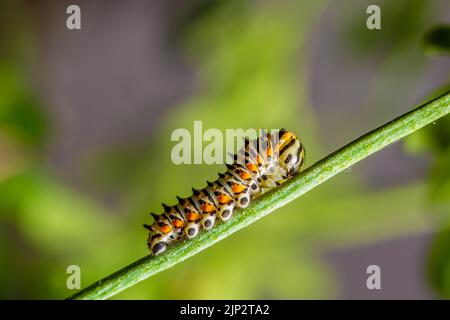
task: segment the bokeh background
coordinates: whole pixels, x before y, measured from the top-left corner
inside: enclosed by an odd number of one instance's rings
[[[160,202],[175,203],[175,195],[188,196],[191,186],[203,188],[205,179],[214,179],[223,166],[172,164],[170,133],[177,128],[193,128],[193,120],[202,120],[204,128],[288,128],[298,134],[306,146],[309,165],[364,133],[388,121],[449,88],[450,62],[448,54],[423,40],[431,28],[450,23],[450,2],[443,0],[358,1],[354,0],[304,1],[221,0],[149,1],[27,1],[1,0],[0,5],[0,298],[60,299],[75,293],[66,288],[66,266],[76,264],[82,269],[82,288],[147,254],[146,233],[141,224],[152,222],[148,212],[161,212]],[[425,298],[450,298],[450,120],[448,116],[433,125],[376,154],[281,209],[192,258],[117,295],[115,299],[244,299]],[[70,31],[66,28],[66,7],[72,3],[81,6],[82,30]],[[382,30],[366,29],[366,8],[372,3],[381,7]],[[372,264],[380,265],[382,290],[366,289],[366,267]]]

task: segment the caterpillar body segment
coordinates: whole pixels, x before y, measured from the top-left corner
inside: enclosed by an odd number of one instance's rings
[[[227,172],[220,174],[216,181],[208,183],[204,189],[198,190],[193,189],[193,194],[187,198],[178,198],[178,204],[171,206],[163,204],[164,213],[157,215],[152,213],[154,220],[153,224],[143,226],[150,231],[147,242],[151,253],[155,255],[164,252],[170,244],[175,242],[182,238],[195,238],[202,229],[209,230],[219,221],[225,222],[231,218],[235,209],[247,207],[253,199],[273,188],[278,186],[300,171],[305,159],[304,149],[301,143],[293,133],[283,129],[274,135],[264,132],[258,139],[252,140],[245,139],[245,146],[234,155],[234,163],[227,165]]]

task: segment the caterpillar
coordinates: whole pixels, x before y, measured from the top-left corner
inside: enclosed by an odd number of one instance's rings
[[[177,197],[178,203],[172,206],[162,204],[164,213],[158,215],[153,213],[154,223],[150,225],[144,224],[144,226],[149,232],[147,244],[152,255],[156,255],[165,251],[170,244],[185,238],[190,239],[196,237],[201,229],[208,230],[212,228],[217,221],[228,221],[232,216],[235,208],[246,208],[253,199],[283,183],[301,170],[305,157],[305,151],[302,144],[294,133],[282,129],[271,134],[264,130],[258,139],[251,140],[246,137],[244,145],[233,157],[233,164],[227,164],[227,172],[219,174],[219,178],[213,182],[208,182],[206,187],[201,190],[192,189],[193,193],[191,197],[185,198]]]

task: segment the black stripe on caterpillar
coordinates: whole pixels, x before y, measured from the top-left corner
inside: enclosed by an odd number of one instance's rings
[[[244,146],[239,152],[234,155],[234,163],[227,165],[227,171],[219,175],[218,179],[213,182],[208,182],[206,187],[201,190],[193,190],[192,196],[185,198],[177,197],[178,203],[172,206],[162,204],[165,213],[158,215],[151,213],[154,219],[154,224],[143,226],[150,231],[147,242],[151,253],[155,255],[161,253],[167,249],[168,245],[177,241],[181,238],[195,238],[201,229],[209,230],[214,226],[217,220],[226,221],[231,218],[235,208],[246,208],[253,199],[284,182],[301,170],[305,157],[305,151],[299,139],[291,132],[282,129],[276,134],[271,134],[264,131],[258,139],[252,140],[246,139]]]

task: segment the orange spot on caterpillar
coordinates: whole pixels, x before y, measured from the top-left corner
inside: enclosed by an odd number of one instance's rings
[[[249,170],[253,172],[257,172],[257,166],[255,164],[251,163],[247,164],[246,166]]]
[[[225,204],[231,201],[232,200],[229,196],[225,195],[222,194],[217,197],[218,202],[221,204]]]
[[[184,226],[184,222],[182,220],[178,219],[174,221],[173,222],[174,227],[179,228],[183,227]]]
[[[206,203],[206,204],[201,205],[201,210],[206,213],[209,213],[213,211],[214,209],[215,208],[211,205]]]
[[[170,233],[172,229],[170,225],[165,225],[160,228],[161,232],[163,232],[165,234],[169,233],[169,231]]]
[[[258,164],[262,164],[263,162],[262,158],[258,153],[257,158],[258,159],[256,159]]]
[[[242,192],[245,188],[245,186],[238,184],[233,184],[231,188],[233,192],[234,193],[238,194]]]
[[[190,211],[187,215],[187,220],[191,222],[194,221],[198,220],[200,217],[201,216],[197,213]]]
[[[240,174],[240,176],[242,179],[247,180],[251,179],[251,176],[248,172],[244,171]]]

